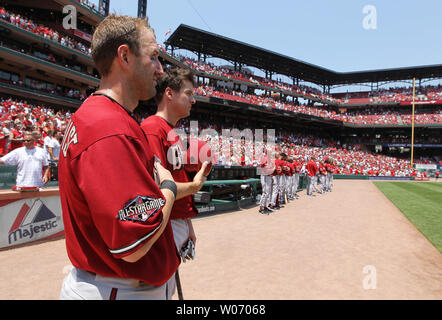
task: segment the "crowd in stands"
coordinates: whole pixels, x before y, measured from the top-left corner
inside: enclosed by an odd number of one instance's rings
[[[404,88],[395,88],[383,89],[377,90],[376,95],[371,94],[373,95],[369,98],[371,102],[380,102],[384,103],[389,102],[401,102],[405,101],[410,102],[413,100],[413,95],[412,88]],[[420,87],[416,90],[415,88],[415,102],[438,100],[442,100],[442,85],[436,86],[428,86]]]
[[[0,19],[8,22],[18,27],[33,33],[41,36],[46,39],[56,42],[71,49],[77,50],[85,54],[90,55],[91,51],[90,47],[84,44],[80,41],[78,41],[66,35],[64,35],[53,29],[41,24],[36,23],[31,19],[22,15],[7,11],[4,7],[0,7]]]
[[[87,67],[71,59],[66,58],[48,50],[37,48],[29,44],[26,44],[8,37],[3,37],[5,38],[0,39],[0,46],[9,48],[15,51],[35,57],[64,67],[73,70],[92,76],[98,77],[98,73],[92,73],[88,72]]]
[[[321,93],[318,89],[302,85],[297,85],[285,83],[280,79],[276,80],[268,79],[251,74],[244,70],[240,72],[226,66],[216,66],[212,63],[208,63],[183,56],[176,56],[180,61],[189,67],[197,71],[213,75],[221,76],[230,79],[234,79],[255,84],[256,85],[282,90],[298,94],[307,97],[315,99],[321,99],[330,103],[338,103],[342,101],[334,98],[332,96]],[[166,52],[167,54],[171,53]]]
[[[338,173],[348,175],[352,174],[361,175],[396,176],[409,176],[414,172],[411,168],[410,161],[367,151],[360,142],[350,143],[344,143],[326,135],[320,136],[315,134],[297,133],[280,130],[276,132],[276,148],[290,156],[305,162],[313,155],[320,161],[328,157],[334,159],[339,168]],[[255,150],[261,150],[266,143],[231,136],[227,138],[221,134],[223,129],[233,129],[244,130],[250,123],[240,120],[217,122],[213,120],[198,120],[198,132],[202,133],[206,129],[215,130],[218,134],[215,138],[209,133],[200,137],[208,142],[211,146],[212,150],[216,150],[215,162],[219,165],[235,166],[233,165],[258,166],[260,158],[255,156]],[[190,120],[185,118],[178,124],[178,128],[189,134]],[[230,156],[226,157],[225,148],[230,151]],[[233,151],[240,146],[241,153]],[[427,163],[432,160],[427,158]]]
[[[412,102],[412,88],[399,88],[379,89],[373,92],[353,93],[349,93],[342,97],[342,94],[324,94],[317,89],[309,86],[291,84],[284,82],[280,79],[276,80],[268,79],[251,74],[245,70],[239,71],[227,66],[218,66],[213,63],[201,61],[180,55],[174,55],[164,49],[164,52],[173,56],[192,69],[204,73],[247,82],[262,86],[286,91],[309,98],[316,99],[320,99],[326,103],[353,104],[358,102],[363,103],[387,103]],[[432,86],[419,87],[418,91],[415,96],[415,102],[438,100],[442,100],[442,85]],[[372,121],[369,119],[367,125]]]
[[[31,132],[34,137],[35,145],[42,148],[46,147],[44,141],[47,136],[54,137],[61,143],[61,139],[71,115],[70,111],[64,110],[57,111],[44,105],[37,105],[31,104],[25,101],[19,101],[8,98],[0,97],[0,120],[1,124],[0,139],[0,157],[13,150],[23,146],[23,137],[25,132]],[[58,160],[58,155],[57,158],[52,160]]]
[[[307,134],[291,132],[282,129],[276,131],[276,149],[302,161],[305,161],[314,155],[319,160],[329,157],[335,160],[341,174],[352,174],[388,176],[392,175],[399,176],[409,176],[413,171],[410,166],[410,161],[365,151],[361,144],[355,143],[343,143],[326,135]],[[37,138],[36,145],[44,148],[44,139],[52,129],[61,143],[64,131],[71,117],[71,112],[67,110],[61,110],[57,111],[44,105],[35,105],[9,98],[0,98],[0,118],[2,129],[0,133],[0,156],[24,144],[20,141],[25,131],[31,131]],[[213,150],[218,150],[216,164],[230,166],[234,165],[257,166],[260,160],[255,154],[254,150],[262,150],[266,142],[230,137],[223,141],[222,129],[236,129],[243,130],[251,122],[232,119],[229,123],[203,120],[198,120],[198,132],[201,133],[205,129],[212,129],[219,133],[217,139],[213,139],[208,135],[198,137],[208,141]],[[189,134],[190,118],[181,120],[177,128]],[[223,147],[228,146],[231,156],[226,158]],[[235,148],[240,148],[240,153],[234,152]]]
[[[33,90],[39,92],[61,97],[65,97],[81,101],[85,99],[86,97],[80,90],[66,87],[42,80],[29,77],[26,77],[24,82],[20,79],[18,74],[13,73],[0,69],[0,82],[11,84]]]
[[[290,101],[283,102],[270,96],[259,96],[246,93],[242,91],[232,90],[225,87],[217,87],[201,84],[195,91],[195,95],[205,97],[209,96],[262,106],[270,108],[299,113],[322,118],[335,120],[362,125],[390,125],[411,124],[411,114],[400,114],[392,109],[386,111],[373,109],[369,111],[374,114],[367,114],[363,111],[341,113],[322,107],[315,106],[315,107],[303,105]],[[442,123],[442,115],[439,108],[433,113],[415,114],[415,124],[438,124]]]
[[[379,88],[372,91],[352,92],[332,94],[336,99],[340,99],[343,103],[352,104],[361,103],[359,104],[372,103],[390,103],[411,102],[413,99],[412,87],[392,87],[388,88]],[[435,85],[417,86],[415,89],[415,101],[417,102],[442,100],[442,86],[440,85]]]
[[[382,112],[378,111],[373,114],[366,114],[362,112],[355,114],[341,113],[322,107],[301,104],[294,101],[283,101],[270,95],[264,96],[250,94],[225,88],[216,88],[202,84],[197,90],[197,95],[204,96],[212,96],[298,113],[360,125],[398,125],[411,123],[411,114],[400,115],[395,112]],[[178,56],[181,61],[193,69],[202,72],[273,88],[289,91],[311,98],[319,98],[326,101],[338,103],[348,101],[348,99],[336,99],[329,95],[322,94],[319,90],[306,86],[298,86],[253,75],[244,71],[240,72],[226,66],[221,67],[186,57]],[[62,36],[56,31],[42,25],[36,24],[31,20],[19,14],[10,13],[0,6],[0,18],[24,29],[37,34],[71,48],[79,50],[90,55],[90,48],[85,46],[82,42],[74,40],[68,36]],[[32,78],[24,85],[33,89],[81,100],[85,98],[78,90],[54,88],[49,84]],[[370,97],[371,101],[378,99],[385,99],[389,101],[410,100],[409,88],[398,88],[389,90],[378,90],[379,96]],[[71,61],[50,54],[46,54],[38,51],[28,52],[26,48],[18,47],[19,50],[58,64],[73,68],[78,71],[85,72],[85,70]],[[415,124],[433,124],[442,123],[442,116],[439,110],[434,113],[416,115]],[[424,100],[423,95],[429,99],[436,99],[442,96],[442,86],[429,86],[421,88],[419,99]],[[12,46],[17,46],[17,43],[13,43],[3,40],[1,45]],[[84,4],[89,5],[87,0]]]
[[[410,88],[401,88],[379,89],[374,92],[366,93],[349,93],[345,98],[336,98],[332,95],[322,93],[317,89],[309,86],[289,84],[280,79],[276,80],[268,79],[248,73],[246,68],[240,72],[229,67],[225,66],[217,66],[212,63],[208,63],[183,56],[175,56],[184,64],[197,71],[209,74],[251,83],[265,87],[283,90],[303,96],[307,98],[318,99],[330,103],[353,103],[352,99],[357,97],[361,98],[365,96],[370,103],[380,103],[410,101],[412,100],[412,93]],[[72,49],[78,50],[90,56],[90,47],[81,42],[41,24],[34,23],[33,20],[22,15],[7,11],[4,7],[0,7],[0,18],[16,26],[39,35],[47,39],[54,41]],[[383,115],[380,117],[375,117],[371,116],[366,118],[361,117],[355,118],[343,119],[341,120],[359,124],[401,124],[401,120],[392,115]],[[415,97],[416,101],[442,100],[442,88],[439,84],[438,86],[432,86],[420,87],[418,93]],[[440,123],[440,116],[433,116],[429,115],[422,118],[423,123]],[[81,0],[79,2],[95,10],[95,5],[87,0]],[[47,59],[54,62],[56,59],[48,54]],[[334,115],[331,112],[327,117],[333,119]],[[309,109],[306,114],[313,113]],[[172,55],[163,49],[167,54]]]
[[[79,3],[88,7],[92,10],[98,14],[99,14],[104,17],[105,15],[105,11],[103,7],[104,6],[100,6],[97,10],[97,6],[95,4],[88,0],[76,0],[76,2],[80,2]]]

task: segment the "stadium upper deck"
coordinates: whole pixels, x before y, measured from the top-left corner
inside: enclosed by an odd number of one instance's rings
[[[278,74],[285,75],[295,80],[293,81],[302,80],[310,82],[326,87],[335,85],[348,84],[402,80],[415,78],[419,79],[436,78],[442,78],[442,65],[435,65],[365,71],[351,72],[337,72],[260,48],[238,41],[196,28],[181,24],[170,36],[166,41],[165,44],[173,49],[180,48],[195,52],[199,57],[203,55],[217,57],[230,61],[241,66],[245,65],[255,67],[264,70],[269,74]]]
[[[58,107],[78,107],[84,99],[99,83],[99,78],[90,55],[90,43],[94,26],[104,18],[99,12],[76,1],[38,1],[21,0],[17,1],[0,1],[0,93],[42,102]],[[65,29],[62,22],[64,16],[62,9],[65,4],[75,5],[77,12],[77,29]]]
[[[61,0],[36,1],[26,0],[0,1],[0,95],[5,99],[12,97],[17,100],[23,100],[57,110],[64,108],[75,109],[100,82],[90,55],[90,42],[94,28],[104,17],[97,9],[87,5],[87,1]],[[228,118],[268,121],[268,125],[277,128],[284,124],[288,124],[287,132],[298,132],[302,129],[333,131],[336,137],[344,136],[356,143],[363,141],[371,150],[380,142],[408,141],[409,137],[401,131],[397,136],[402,137],[389,141],[389,134],[395,126],[406,126],[410,119],[408,112],[399,112],[396,116],[388,109],[374,113],[370,110],[360,109],[354,112],[340,112],[339,107],[345,103],[345,99],[356,99],[368,97],[351,96],[347,97],[336,96],[299,83],[304,78],[294,77],[292,84],[271,79],[277,73],[273,67],[267,71],[268,78],[252,76],[245,71],[246,63],[236,60],[236,70],[227,70],[205,63],[203,58],[199,61],[182,60],[169,50],[160,52],[163,59],[175,65],[189,67],[195,70],[199,77],[198,102],[195,106],[193,115],[196,119],[209,113],[215,112]],[[74,30],[65,30],[62,26],[62,7],[68,4],[73,5],[77,8],[78,18],[78,28]],[[422,113],[416,118],[419,125],[429,127],[442,122],[439,107],[435,106]],[[375,138],[377,131],[361,140],[363,128],[381,126],[387,131],[380,131],[380,139]],[[372,104],[378,107],[389,93],[379,91],[380,95],[375,95],[368,98],[382,101]],[[297,102],[297,97],[321,104],[303,105]],[[305,63],[302,73],[305,77],[309,76],[308,67],[316,67]],[[235,89],[231,91],[224,89],[218,91],[220,82]],[[394,92],[402,95],[403,99],[409,99],[409,92]],[[386,105],[400,105],[398,101],[387,101]],[[440,93],[440,88],[436,88],[431,98]],[[432,129],[430,136],[437,135],[438,130]],[[425,95],[430,98],[431,92],[426,90]],[[434,141],[430,143],[440,145],[440,140]],[[282,64],[275,67],[284,68],[287,64]],[[262,96],[255,91],[267,93]],[[303,62],[296,61],[299,67]],[[311,76],[315,77],[313,69]],[[425,141],[425,137],[418,141]]]
[[[421,81],[442,78],[442,65],[434,65],[414,67],[341,73],[333,71],[241,42],[185,25],[180,25],[165,42],[167,50],[164,54],[164,58],[172,63],[182,62],[186,66],[190,66],[198,72],[207,75],[226,77],[231,81],[266,90],[276,90],[285,95],[292,95],[328,105],[347,107],[383,104],[398,104],[407,105],[411,104],[411,95],[397,95],[393,97],[381,94],[376,97],[376,92],[382,92],[380,85],[399,80],[409,80],[415,77],[420,88]],[[334,86],[357,84],[370,83],[373,93],[372,97],[350,98],[329,93]],[[442,104],[442,93],[439,89],[433,95],[417,96],[417,101],[421,104]],[[231,71],[206,63],[206,57],[214,57],[223,59],[232,63],[233,67]],[[175,56],[175,49],[184,49],[192,52],[198,56],[198,60]],[[265,71],[265,78],[247,74],[242,70],[249,66]],[[272,75],[283,75],[292,79],[292,84],[272,80]],[[299,81],[306,81],[323,87],[322,92],[312,87],[299,85]]]
[[[49,1],[37,4],[27,0],[3,1],[4,7],[0,7],[0,26],[3,37],[0,48],[1,92],[27,98],[37,98],[46,103],[65,106],[73,105],[78,106],[87,95],[100,82],[89,52],[90,41],[94,26],[104,17],[87,5],[87,1]],[[237,62],[238,70],[223,69],[203,62],[175,57],[172,53],[161,51],[162,57],[173,64],[189,67],[195,70],[198,75],[206,79],[233,83],[237,85],[238,90],[217,90],[217,81],[208,87],[212,97],[243,102],[248,104],[262,106],[277,110],[291,111],[318,117],[325,120],[331,119],[354,125],[408,125],[410,116],[402,112],[396,116],[381,111],[377,114],[357,115],[347,114],[335,107],[349,107],[354,100],[364,100],[358,105],[389,105],[410,104],[410,92],[390,94],[372,92],[370,97],[342,97],[323,93],[311,87],[286,83],[248,74],[241,69],[241,62]],[[74,4],[79,10],[79,26],[77,30],[66,30],[61,27],[63,15],[61,13],[62,5]],[[434,125],[442,123],[440,109],[430,109],[424,115],[417,117],[417,123]],[[439,103],[442,96],[441,87],[417,96],[418,103]],[[305,106],[297,102],[298,97],[318,102],[325,106],[331,106],[336,108],[318,107],[312,104]],[[264,53],[273,58],[279,54],[268,52]],[[254,89],[262,90],[264,94],[255,94]],[[252,50],[265,51],[252,46]],[[207,93],[203,93],[200,97],[207,97]],[[304,63],[291,59],[300,65]],[[203,88],[199,92],[208,92]],[[268,70],[269,76],[274,71]],[[174,34],[184,26],[180,26]]]

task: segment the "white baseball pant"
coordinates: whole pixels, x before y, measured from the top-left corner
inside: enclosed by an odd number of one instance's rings
[[[292,179],[292,195],[293,197],[296,196],[299,184],[299,173],[294,173]]]
[[[174,276],[162,286],[158,287],[148,285],[134,279],[128,279],[108,277],[104,277],[73,267],[68,275],[64,280],[59,297],[60,300],[109,300],[113,299],[118,300],[170,300],[173,294],[171,288],[175,286],[175,280]]]
[[[271,205],[274,206],[276,205],[276,200],[280,192],[280,181],[281,176],[279,175],[274,175],[276,176],[272,176],[272,190]]]
[[[316,176],[308,176],[307,189],[307,195],[312,195],[313,193],[313,191],[315,183]]]
[[[268,175],[261,175],[261,179],[262,193],[260,201],[260,207],[263,208],[267,206],[267,204],[271,202],[272,190],[272,176]]]

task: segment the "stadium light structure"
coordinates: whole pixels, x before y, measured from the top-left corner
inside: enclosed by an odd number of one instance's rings
[[[138,10],[137,17],[140,18],[145,18],[147,15],[147,0],[138,0]]]
[[[411,144],[411,168],[413,168],[414,152],[414,129],[415,111],[415,76],[413,79],[413,86],[412,105],[412,123],[411,128],[412,126]]]
[[[103,8],[105,12],[105,16],[109,15],[110,5],[110,0],[99,0],[99,8],[103,7]]]

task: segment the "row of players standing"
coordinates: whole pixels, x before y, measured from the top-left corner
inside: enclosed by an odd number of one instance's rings
[[[280,209],[285,204],[300,197],[297,193],[301,176],[307,176],[307,196],[315,196],[313,192],[323,193],[332,191],[333,181],[333,173],[335,173],[337,168],[330,157],[318,162],[315,156],[310,157],[310,160],[304,163],[300,157],[296,158],[289,157],[283,152],[278,152],[273,160],[269,160],[265,154],[260,165],[260,169],[262,192],[259,208],[259,213],[264,214],[268,214]]]

